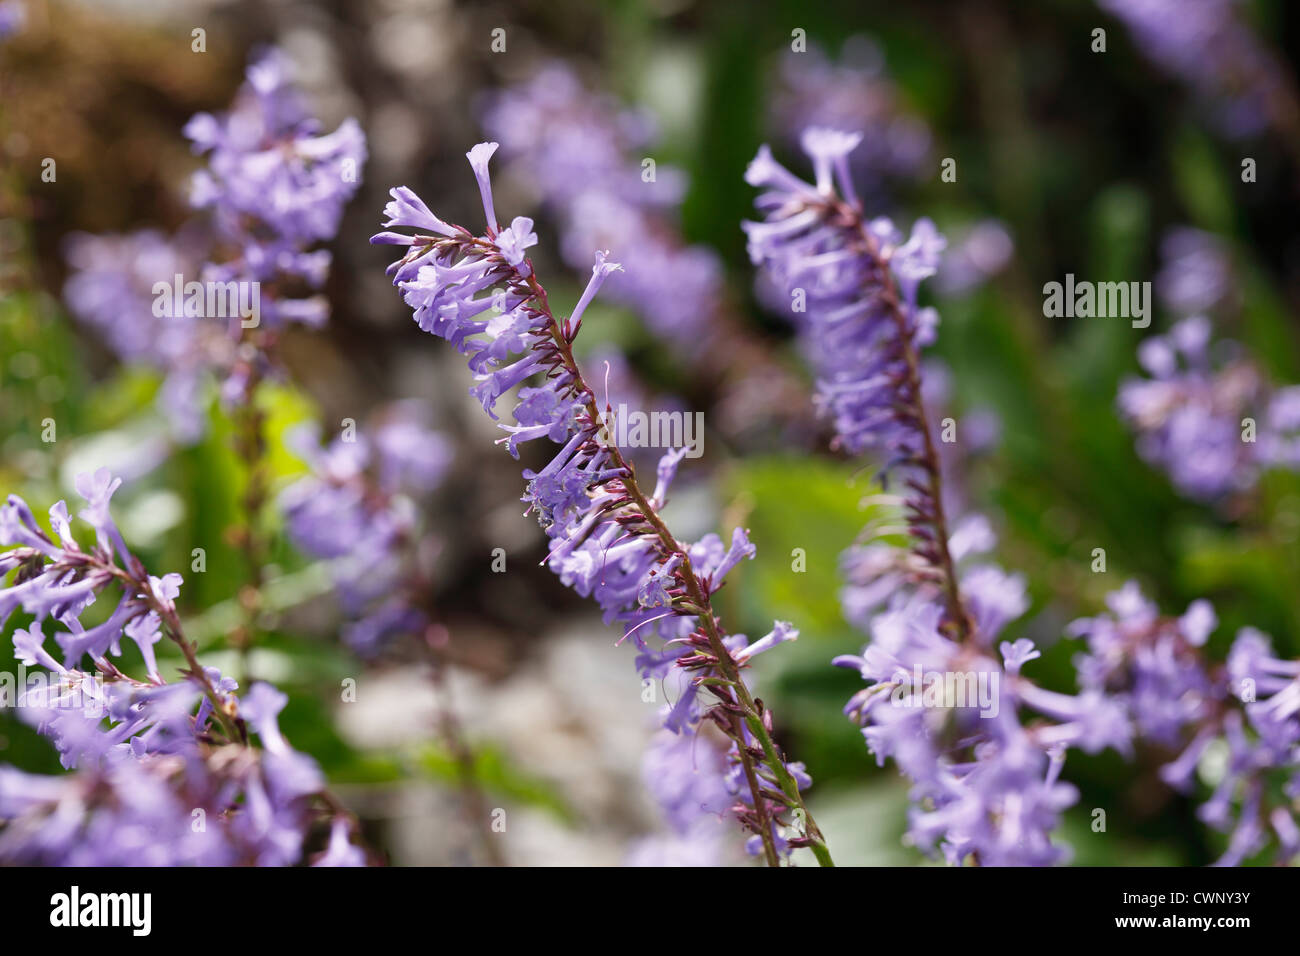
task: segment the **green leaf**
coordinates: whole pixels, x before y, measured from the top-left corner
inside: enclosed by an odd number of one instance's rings
[[[568,825],[577,825],[578,816],[556,787],[548,782],[524,773],[510,766],[506,757],[496,748],[481,745],[474,753],[474,776],[479,786],[490,794],[546,810]],[[461,778],[461,767],[454,757],[444,749],[430,745],[418,753],[417,762],[420,769],[430,776],[453,785],[459,785]]]

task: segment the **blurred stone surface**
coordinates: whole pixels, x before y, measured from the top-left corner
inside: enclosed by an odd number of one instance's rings
[[[506,861],[521,865],[618,865],[630,841],[655,828],[653,809],[646,804],[640,780],[640,760],[653,725],[655,704],[643,703],[631,646],[614,646],[615,632],[591,616],[565,618],[553,631],[538,635],[533,660],[519,662],[509,677],[496,683],[454,667],[448,674],[451,701],[471,745],[486,745],[501,752],[513,773],[546,782],[577,816],[572,827],[545,808],[529,807],[496,794],[486,793],[487,806],[506,810],[506,831],[498,835]],[[365,673],[359,680],[356,703],[339,703],[336,714],[339,731],[352,746],[363,750],[406,753],[437,741],[437,694],[424,666]],[[405,785],[386,795],[350,792],[362,812],[384,817],[395,865],[444,865],[464,862],[466,842],[476,837],[459,811],[455,787],[439,782]]]

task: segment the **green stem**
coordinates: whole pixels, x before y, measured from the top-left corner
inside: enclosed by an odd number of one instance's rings
[[[251,665],[251,651],[257,635],[258,619],[262,610],[262,590],[265,584],[265,570],[270,548],[263,527],[263,514],[269,495],[269,480],[266,467],[266,413],[258,406],[258,395],[261,377],[254,360],[241,401],[233,416],[235,448],[245,470],[245,485],[241,496],[242,526],[239,530],[239,544],[246,566],[246,580],[239,593],[238,602],[243,612],[243,622],[232,635],[240,660],[241,682],[247,684],[252,680]]]
[[[505,865],[496,836],[491,827],[487,803],[479,781],[476,757],[466,740],[452,700],[450,686],[445,674],[446,660],[426,634],[424,643],[429,655],[437,704],[437,719],[440,732],[457,765],[465,814],[470,818],[489,866],[498,867]]]

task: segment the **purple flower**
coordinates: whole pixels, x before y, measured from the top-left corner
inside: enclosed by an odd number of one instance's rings
[[[1222,303],[1234,290],[1231,260],[1223,242],[1213,234],[1188,227],[1170,229],[1161,242],[1162,267],[1156,279],[1156,289],[1165,306],[1177,315],[1188,316],[1206,314]]]
[[[1176,744],[1185,728],[1208,708],[1213,697],[1213,685],[1205,666],[1193,649],[1202,645],[1214,625],[1212,608],[1204,601],[1195,602],[1181,619],[1167,621],[1142,595],[1135,582],[1130,582],[1106,599],[1111,613],[1074,622],[1069,629],[1071,634],[1088,638],[1089,651],[1075,660],[1081,686],[1090,691],[1116,696],[1132,713],[1135,726],[1142,735],[1167,745]]]
[[[928,431],[918,353],[920,341],[932,337],[933,314],[918,308],[918,283],[936,271],[944,242],[929,220],[918,220],[906,242],[887,219],[866,220],[854,190],[846,159],[861,137],[812,127],[802,141],[814,164],[816,185],[804,182],[775,162],[765,146],[746,170],[746,181],[762,190],[755,203],[764,220],[744,223],[750,255],[773,285],[786,293],[802,329],[817,377],[817,403],[836,428],[835,444],[851,454],[876,453],[885,476],[893,476],[908,492],[893,502],[907,508],[915,559],[931,565],[930,577],[938,582],[952,574],[951,562],[942,556],[948,537],[935,443]],[[956,581],[946,581],[949,626],[966,629],[966,612],[955,605]],[[874,561],[882,578],[895,579],[892,558],[882,563]],[[890,589],[882,583],[880,597]]]
[[[918,282],[934,270],[942,241],[928,221],[920,221],[905,244],[884,219],[868,223],[852,205],[853,189],[844,160],[858,138],[812,128],[804,138],[817,170],[817,186],[802,182],[774,161],[765,147],[747,169],[746,181],[764,190],[755,203],[766,219],[745,224],[751,258],[792,301],[796,318],[803,322],[817,375],[819,405],[835,424],[838,444],[853,455],[873,448],[881,453],[887,466],[904,470],[923,466],[925,435],[919,422],[920,384],[906,357],[920,326],[916,295]],[[835,196],[836,186],[846,199]]]
[[[781,853],[805,844],[829,861],[819,832],[810,820],[806,834],[787,833],[780,814],[796,806],[806,815],[798,792],[810,782],[800,765],[769,758],[775,750],[760,719],[740,672],[753,654],[795,636],[786,624],[752,646],[721,631],[708,598],[740,560],[755,553],[744,531],[736,530],[729,549],[714,535],[689,545],[672,539],[658,515],[685,451],[671,451],[661,459],[653,495],[643,493],[597,410],[596,399],[572,357],[571,345],[597,292],[622,267],[597,250],[589,282],[568,318],[556,318],[522,251],[532,233],[527,220],[513,220],[508,240],[499,232],[487,164],[496,144],[479,144],[467,154],[480,189],[487,229],[481,237],[458,226],[407,241],[393,233],[379,233],[372,242],[409,248],[388,270],[421,328],[458,346],[477,382],[471,390],[494,420],[499,402],[517,388],[511,421],[500,422],[508,452],[517,456],[520,443],[548,437],[559,449],[541,470],[527,470],[524,500],[552,542],[546,562],[566,585],[598,602],[608,623],[619,622],[639,650],[638,667],[647,678],[686,680],[664,717],[666,729],[694,745],[703,726],[713,726],[730,740],[724,783],[735,797],[728,810],[757,837],[753,847],[775,865]],[[393,200],[426,219],[432,216],[409,190],[394,189]],[[706,679],[715,702],[699,691]]]
[[[523,264],[525,256],[524,250],[537,244],[537,235],[532,231],[533,221],[525,217],[515,217],[510,226],[496,237],[497,246],[508,264],[518,267]]]
[[[969,292],[1003,270],[1011,260],[1015,250],[1014,241],[1006,225],[996,219],[984,219],[954,231],[952,244],[940,267],[935,280],[937,288],[946,296],[959,296]]]
[[[0,6],[0,41],[5,40],[23,30],[26,24],[26,10],[21,0],[5,0]]]
[[[1038,656],[1030,642],[1002,643],[1008,664],[1005,673],[993,660],[972,655],[939,631],[940,609],[919,597],[879,614],[871,621],[871,641],[861,656],[843,655],[833,663],[858,670],[872,684],[850,701],[846,711],[863,725],[863,736],[879,763],[891,758],[913,782],[914,808],[909,815],[909,833],[919,847],[940,849],[951,864],[973,859],[982,865],[1047,865],[1065,861],[1068,851],[1051,840],[1062,811],[1076,800],[1076,791],[1058,780],[1066,746],[1077,745],[1092,749],[1128,740],[1123,712],[1099,708],[1095,700],[1045,693],[1018,675],[1022,664]],[[945,681],[984,681],[990,695],[974,700],[948,699],[937,690]],[[1060,723],[1036,723],[1032,730],[1022,727],[1015,712],[1025,706]]]
[[[306,435],[294,437],[314,472],[284,491],[279,501],[291,539],[303,552],[329,563],[346,621],[342,631],[345,643],[363,656],[376,656],[399,634],[422,634],[430,621],[419,605],[425,599],[431,555],[423,537],[415,501],[438,487],[451,462],[451,448],[444,437],[426,426],[414,405],[401,404],[379,411],[371,429],[336,439],[324,450]]]
[[[788,294],[818,378],[818,399],[835,426],[837,445],[851,453],[874,452],[882,466],[882,482],[897,481],[904,491],[871,498],[881,514],[863,536],[907,533],[907,549],[868,539],[842,558],[849,586],[844,593],[845,614],[871,636],[861,655],[838,655],[832,664],[856,670],[869,685],[851,698],[844,711],[861,725],[867,746],[881,764],[890,758],[913,783],[909,835],[923,849],[940,851],[951,864],[972,860],[984,865],[1048,865],[1066,860],[1067,850],[1053,842],[1052,832],[1078,793],[1059,779],[1067,748],[1128,750],[1131,730],[1127,709],[1096,691],[1073,696],[1044,691],[1020,674],[1024,665],[1039,656],[1030,640],[1002,641],[1003,665],[991,656],[999,633],[1029,607],[1023,578],[988,564],[962,568],[965,558],[991,549],[995,540],[987,520],[970,515],[949,534],[946,513],[957,500],[943,491],[941,458],[929,429],[927,408],[938,400],[933,369],[920,362],[919,350],[934,339],[938,315],[917,305],[919,283],[938,271],[945,242],[928,220],[918,220],[907,240],[885,219],[867,220],[853,186],[847,157],[861,137],[814,127],[801,140],[813,163],[815,183],[801,182],[762,149],[747,171],[746,180],[764,190],[756,201],[764,221],[745,223],[751,256],[775,287]],[[1023,727],[1020,711],[1033,711],[1035,722]]]
[[[1274,56],[1234,14],[1235,0],[1098,0],[1098,6],[1125,22],[1143,52],[1165,70],[1188,84],[1203,102],[1217,126],[1233,138],[1245,138],[1259,133],[1271,122],[1282,122],[1278,102],[1288,95],[1285,74]]]
[[[1196,500],[1213,501],[1252,487],[1264,467],[1300,468],[1300,397],[1290,389],[1276,390],[1271,397],[1254,364],[1245,358],[1232,358],[1232,343],[1223,343],[1226,360],[1212,358],[1209,321],[1200,315],[1179,321],[1166,335],[1150,337],[1142,343],[1137,357],[1150,378],[1130,378],[1121,385],[1118,400],[1120,411],[1137,432],[1137,448],[1143,459],[1166,470],[1178,491]]]
[[[1300,792],[1296,756],[1300,738],[1300,662],[1275,658],[1268,637],[1249,627],[1239,631],[1224,667],[1204,659],[1202,649],[1218,622],[1207,601],[1195,601],[1180,618],[1162,618],[1131,582],[1108,599],[1110,614],[1075,622],[1070,630],[1088,639],[1088,652],[1075,660],[1086,694],[1102,694],[1129,711],[1134,728],[1143,736],[1163,746],[1181,748],[1179,755],[1161,768],[1160,775],[1171,787],[1190,792],[1197,769],[1213,745],[1226,754],[1213,792],[1197,811],[1206,824],[1230,833],[1229,845],[1219,865],[1238,865],[1276,839],[1280,863],[1292,860],[1297,851],[1294,820],[1285,805],[1269,806],[1275,790],[1291,796]]]
[[[0,592],[0,613],[20,606],[38,619],[14,634],[14,656],[26,665],[46,668],[31,675],[18,700],[19,716],[51,740],[69,774],[42,779],[0,765],[0,864],[97,866],[286,865],[299,861],[311,820],[311,803],[324,781],[313,759],[292,749],[279,730],[277,716],[286,698],[268,685],[258,683],[242,702],[235,697],[236,684],[212,668],[198,668],[178,625],[174,602],[182,585],[180,575],[151,576],[126,548],[109,511],[109,499],[121,482],[103,470],[78,477],[77,487],[88,503],[80,515],[97,529],[96,546],[83,552],[68,529],[67,509],[61,501],[50,513],[60,543],[56,545],[36,523],[24,501],[12,496],[0,513],[0,544],[18,544],[0,559],[24,570]],[[183,680],[167,684],[161,677],[152,649],[165,633],[185,651],[191,668]],[[89,602],[119,580],[123,583],[121,600],[107,620],[86,629],[78,618]],[[144,658],[148,679],[132,679],[109,659],[120,656],[122,636],[135,640]],[[43,624],[53,620],[64,627],[53,635],[66,654],[62,665],[47,652]],[[254,751],[234,718],[237,713],[257,732],[263,750]],[[94,673],[78,670],[87,655],[97,664]]]
[[[245,246],[244,262],[259,273],[248,278],[268,278],[287,262],[292,273],[310,279],[312,271],[285,255],[315,241],[331,238],[337,231],[343,207],[355,191],[366,156],[365,138],[355,120],[346,120],[334,133],[322,135],[288,79],[289,63],[284,55],[273,49],[258,56],[249,66],[247,83],[239,91],[232,111],[220,116],[200,112],[188,122],[184,130],[197,152],[208,156],[208,168],[195,175],[190,192],[194,207],[213,209],[219,231],[230,239]],[[265,244],[260,243],[241,221],[248,217],[262,224],[274,237]],[[272,256],[283,260],[273,266]]]
[[[131,234],[95,236],[76,232],[63,244],[70,272],[62,294],[69,310],[80,322],[94,330],[123,363],[146,365],[167,376],[157,403],[177,440],[192,444],[203,431],[200,389],[207,354],[222,349],[221,330],[214,330],[183,308],[176,310],[172,292],[175,276],[196,278],[207,241],[192,227],[170,238],[155,230],[142,230]],[[154,287],[159,282],[167,287],[160,298]]]
[[[337,817],[332,821],[328,847],[326,851],[311,864],[316,867],[361,867],[367,865],[364,850],[349,841],[350,825],[345,817]]]
[[[729,810],[734,798],[726,784],[727,760],[725,754],[705,738],[692,733],[676,733],[665,729],[657,732],[646,752],[642,765],[642,776],[647,789],[660,808],[665,822],[681,835],[689,834],[700,820],[711,816],[719,820]]]
[[[606,285],[607,297],[638,312],[652,331],[684,346],[707,332],[724,296],[721,267],[714,253],[704,247],[686,245],[668,211],[686,191],[681,171],[660,164],[647,180],[641,163],[654,133],[645,115],[624,110],[606,99],[586,92],[568,67],[554,63],[527,82],[492,97],[483,119],[488,132],[500,142],[501,155],[536,192],[543,206],[558,219],[565,261],[574,269],[585,269],[593,249],[608,249],[624,266]],[[519,265],[522,249],[535,243],[530,219],[517,219],[495,239],[508,264]],[[474,170],[483,190],[487,166]],[[484,202],[492,232],[496,231],[494,215]]]
[[[72,235],[65,246],[71,273],[63,291],[71,313],[102,336],[123,362],[145,364],[165,376],[158,403],[170,422],[175,440],[192,445],[203,433],[211,380],[218,379],[225,403],[237,405],[248,385],[272,367],[261,339],[252,354],[240,345],[257,334],[248,330],[297,323],[318,326],[326,320],[329,303],[319,294],[290,297],[285,290],[319,291],[324,285],[330,267],[330,252],[311,247],[336,235],[343,207],[356,190],[366,155],[364,135],[350,118],[331,134],[323,135],[288,82],[285,56],[273,50],[255,59],[229,113],[218,115],[199,113],[186,124],[185,134],[208,162],[191,180],[191,204],[203,212],[170,238],[150,229],[123,236]],[[145,455],[141,468],[154,466],[165,449]]]
[[[861,131],[863,144],[848,157],[854,175],[874,197],[887,181],[916,176],[930,150],[931,132],[920,118],[907,112],[895,85],[884,70],[884,56],[878,44],[867,36],[854,36],[845,41],[839,61],[833,61],[824,51],[813,44],[804,52],[787,53],[783,60],[772,99],[771,122],[774,132],[791,145],[798,144],[808,126]]]
[[[999,649],[1003,657],[1004,666],[1008,674],[1018,675],[1023,665],[1042,656],[1041,652],[1036,649],[1034,642],[1028,639],[1022,638],[1012,642],[1003,641],[1000,645]]]

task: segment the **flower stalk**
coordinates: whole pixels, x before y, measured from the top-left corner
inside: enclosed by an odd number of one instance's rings
[[[394,188],[385,226],[414,228],[415,234],[382,232],[371,242],[409,247],[389,269],[421,328],[450,341],[466,354],[478,384],[471,390],[494,419],[496,402],[509,390],[541,375],[544,384],[520,389],[514,424],[504,424],[506,449],[517,458],[519,442],[546,437],[563,447],[541,472],[528,471],[525,500],[552,541],[546,562],[568,585],[600,602],[608,621],[619,620],[642,653],[637,662],[644,676],[665,677],[669,671],[690,672],[689,692],[667,713],[665,727],[675,734],[693,734],[706,718],[730,740],[735,817],[755,834],[749,850],[776,866],[793,847],[808,846],[822,865],[832,865],[829,851],[800,794],[802,765],[788,765],[771,736],[771,715],[750,693],[741,672],[753,654],[798,635],[779,621],[771,635],[753,644],[724,631],[709,598],[729,569],[755,552],[744,531],[736,528],[730,550],[714,535],[691,546],[677,540],[659,514],[683,453],[670,451],[659,463],[656,488],[648,494],[625,454],[606,429],[593,392],[584,380],[571,349],[585,310],[608,274],[622,268],[598,251],[591,280],[571,315],[561,320],[553,312],[525,250],[536,243],[531,220],[518,216],[505,229],[498,225],[486,166],[497,145],[485,142],[467,153],[479,184],[487,225],[483,236],[439,220],[409,188]],[[803,832],[789,840],[779,833],[787,809],[805,824]],[[702,687],[719,701],[705,711],[695,700]],[[654,636],[665,642],[658,651],[647,643]]]

